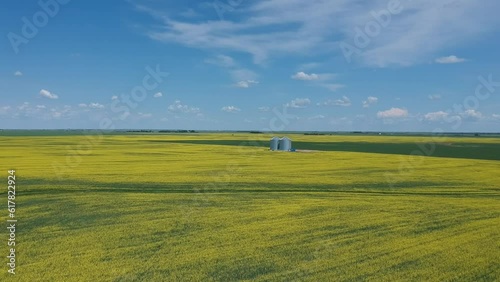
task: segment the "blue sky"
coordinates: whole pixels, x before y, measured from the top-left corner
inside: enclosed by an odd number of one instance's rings
[[[154,0],[106,1],[56,0],[24,1],[5,0],[0,13],[2,38],[0,48],[0,128],[28,129],[87,128],[101,129],[126,128],[230,130],[419,131],[473,131],[498,132],[500,127],[500,20],[500,2],[491,0],[482,1],[338,0],[325,1],[271,0],[161,1]]]

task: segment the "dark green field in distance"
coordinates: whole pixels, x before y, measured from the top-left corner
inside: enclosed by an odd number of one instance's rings
[[[500,144],[496,143],[468,143],[464,142],[456,143],[408,143],[354,142],[310,142],[296,141],[292,143],[295,149],[302,150],[335,151],[388,154],[413,155],[419,155],[435,157],[462,158],[471,159],[494,160],[500,160]],[[150,142],[166,142],[196,144],[215,145],[242,146],[250,146],[267,147],[270,143],[257,140],[150,140]]]

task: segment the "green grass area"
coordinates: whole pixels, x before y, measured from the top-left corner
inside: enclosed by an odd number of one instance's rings
[[[500,277],[500,173],[497,148],[500,138],[449,138],[438,142],[451,148],[438,158],[411,156],[405,153],[431,141],[428,137],[332,136],[291,135],[297,149],[299,144],[331,148],[307,153],[270,152],[267,147],[268,134],[257,138],[253,134],[129,135],[99,135],[44,136],[0,136],[0,162],[6,184],[7,169],[16,169],[18,229],[16,235],[17,268],[15,277],[9,277],[6,266],[0,277],[2,281],[366,281],[497,281]],[[485,153],[484,148],[495,158],[489,159],[477,156]],[[8,216],[6,209],[0,218],[4,223]],[[9,237],[5,229],[0,234],[5,240]],[[1,252],[8,256],[6,242]],[[457,144],[478,144],[460,148]],[[436,153],[445,148],[437,145]]]

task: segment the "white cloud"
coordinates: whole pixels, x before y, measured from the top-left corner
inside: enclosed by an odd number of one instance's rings
[[[436,94],[434,95],[429,95],[428,98],[430,100],[434,100],[432,101],[436,100],[440,100],[442,98],[441,95]]]
[[[445,57],[441,57],[436,59],[435,62],[441,64],[448,64],[461,63],[466,61],[466,59],[460,58],[456,56],[452,55],[451,56]]]
[[[218,55],[213,58],[206,59],[205,63],[214,65],[226,68],[234,81],[235,81],[234,86],[240,88],[249,88],[254,84],[258,84],[257,80],[258,76],[254,71],[247,69],[239,67],[235,60],[231,57],[226,55]]]
[[[214,57],[216,58],[210,58],[205,60],[205,63],[211,64],[222,67],[234,67],[236,64],[233,58],[229,56],[223,55],[218,55]]]
[[[262,107],[260,107],[258,108],[259,112],[268,112],[270,111],[270,107],[264,106]]]
[[[115,95],[111,97],[111,100],[118,100],[118,96]]]
[[[196,21],[175,19],[154,9],[150,9],[140,6],[140,10],[148,12],[159,21],[148,31],[148,36],[154,40],[171,43],[176,43],[199,49],[234,51],[250,54],[256,63],[262,63],[272,56],[301,55],[316,53],[329,55],[342,54],[338,42],[347,42],[353,46],[357,28],[364,30],[367,23],[374,21],[372,10],[377,12],[387,7],[388,0],[333,1],[311,0],[305,6],[303,1],[293,0],[255,0],[238,7],[238,17],[225,18],[224,20],[208,20]],[[359,60],[364,64],[374,66],[401,65],[405,66],[428,61],[447,48],[470,44],[472,39],[478,39],[498,29],[500,21],[496,14],[500,7],[498,1],[447,1],[422,0],[420,1],[404,1],[401,5],[403,12],[392,16],[390,24],[386,27],[382,27],[377,36],[369,37],[369,45],[365,48],[360,48]]]
[[[299,72],[291,76],[292,79],[299,80],[310,81],[317,80],[319,79],[319,75],[312,73],[313,74],[308,74],[304,72]]]
[[[18,106],[18,110],[22,111],[28,108],[30,104],[29,102],[24,102],[22,105]]]
[[[390,109],[385,111],[381,111],[377,113],[377,117],[383,119],[393,119],[404,118],[408,117],[408,112],[406,109],[396,108],[392,108]]]
[[[7,115],[9,112],[11,108],[10,106],[2,106],[4,107],[0,107],[0,115]]]
[[[14,76],[23,76],[23,73],[20,71],[16,71],[15,73],[14,71]]]
[[[242,110],[234,106],[224,106],[226,107],[222,107],[221,111],[227,112],[230,113],[236,113],[241,111]]]
[[[343,96],[341,99],[333,100],[328,100],[322,103],[319,103],[316,105],[321,106],[342,106],[346,107],[351,105],[351,101],[350,100],[347,96]]]
[[[297,98],[286,104],[285,103],[285,107],[294,108],[303,108],[307,107],[311,103],[310,99],[306,98]]]
[[[318,74],[313,73],[309,74],[301,71],[291,76],[292,79],[306,81],[323,81],[331,79],[335,77],[335,74],[328,73]]]
[[[337,75],[330,73],[326,73],[320,74],[312,73],[308,74],[304,72],[301,71],[291,76],[292,79],[297,80],[313,82],[316,85],[322,86],[323,87],[333,92],[334,92],[346,86],[341,84],[335,83],[328,83],[324,82],[332,79]]]
[[[164,95],[160,92],[156,92],[158,93],[155,93],[153,97],[155,98],[159,98],[163,96]]]
[[[258,81],[250,80],[246,80],[244,81],[240,81],[235,84],[236,87],[241,88],[247,88],[251,87],[251,85],[260,83]]]
[[[424,119],[428,121],[442,121],[448,117],[450,115],[446,112],[442,111],[437,111],[439,112],[434,112],[428,113],[424,115]]]
[[[88,105],[84,103],[81,103],[77,105],[82,108],[86,108],[87,106]]]
[[[32,119],[48,120],[53,119],[66,118],[73,118],[78,115],[78,111],[73,110],[73,107],[69,105],[57,106],[49,108],[45,105],[37,104],[39,105],[32,105],[27,102],[25,102],[17,107],[16,111],[12,115],[12,117],[24,117]],[[0,109],[0,113],[3,111]]]
[[[47,90],[43,89],[41,90],[40,91],[40,95],[43,97],[50,99],[58,99],[58,95],[52,93]]]
[[[492,118],[498,120],[500,120],[500,114],[492,114]]]
[[[181,104],[183,103],[179,100],[175,100],[174,103],[168,106],[168,111],[175,113],[199,113],[200,111],[200,109],[196,107],[191,107],[187,105]]]
[[[481,112],[471,109],[469,110],[467,110],[462,113],[461,112],[461,117],[466,120],[472,121],[476,121],[482,119],[483,119],[483,115]]]
[[[362,102],[363,106],[363,108],[369,108],[369,107],[378,103],[378,99],[377,97],[369,96],[367,99]]]
[[[89,108],[94,109],[104,109],[105,107],[104,105],[97,103],[90,103],[88,106]]]

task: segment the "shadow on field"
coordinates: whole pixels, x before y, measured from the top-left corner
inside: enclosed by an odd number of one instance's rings
[[[368,153],[410,155],[416,151],[425,156],[425,150],[429,150],[429,144],[423,143],[402,143],[358,142],[309,142],[293,141],[293,147],[297,149],[306,150],[331,151],[338,151]],[[500,160],[500,144],[490,143],[434,143],[435,148],[429,156],[434,157],[458,158],[488,160]],[[269,142],[260,140],[143,140],[147,142],[162,142],[175,143],[213,145],[240,146],[268,147]]]
[[[396,183],[390,188],[387,183],[357,183],[341,185],[329,184],[314,184],[302,185],[290,183],[252,183],[238,182],[205,184],[201,183],[141,183],[115,182],[107,183],[77,180],[67,180],[27,179],[22,182],[25,188],[17,193],[21,196],[26,195],[45,195],[87,193],[172,193],[201,194],[206,193],[210,194],[217,193],[251,193],[255,192],[268,193],[319,193],[317,192],[381,195],[419,195],[463,197],[491,197],[495,196],[494,192],[476,191],[443,191],[437,190],[434,188],[456,187],[460,187],[460,183],[452,183],[411,181]],[[421,189],[430,188],[426,191],[416,191],[410,189],[416,187]],[[44,187],[39,187],[42,182]]]

